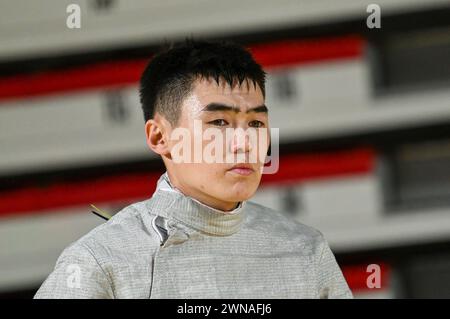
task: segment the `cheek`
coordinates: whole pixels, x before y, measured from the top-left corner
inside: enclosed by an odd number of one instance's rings
[[[210,187],[214,187],[225,182],[224,173],[224,169],[223,165],[219,164],[204,164],[206,163],[197,165],[193,173],[192,174],[200,183],[206,190]]]
[[[264,154],[264,156],[266,155],[270,146],[271,142],[271,138],[269,130],[268,131],[263,137],[259,138],[258,139],[258,144],[257,146],[258,150],[258,154]]]

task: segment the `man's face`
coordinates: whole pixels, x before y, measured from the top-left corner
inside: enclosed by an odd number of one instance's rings
[[[190,143],[182,146],[190,145],[191,161],[175,161],[176,151],[178,155],[181,138],[169,140],[170,157],[164,159],[172,183],[185,194],[213,207],[223,210],[230,210],[235,208],[238,202],[249,199],[256,191],[261,179],[261,173],[268,147],[269,137],[269,127],[267,110],[264,104],[263,94],[259,87],[245,81],[240,85],[236,85],[232,88],[223,80],[219,86],[214,80],[202,79],[194,82],[194,87],[191,93],[183,102],[181,115],[177,128],[170,128],[167,137],[177,129],[189,132]],[[204,160],[206,154],[214,155],[214,162]],[[220,152],[217,147],[209,152],[205,152],[209,145],[220,146]],[[194,162],[195,151],[201,158],[201,162]],[[208,131],[214,133],[208,140],[203,133]],[[264,134],[264,139],[258,138],[254,138],[258,134]],[[249,133],[255,133],[251,139]],[[222,138],[218,138],[216,134],[221,134]]]

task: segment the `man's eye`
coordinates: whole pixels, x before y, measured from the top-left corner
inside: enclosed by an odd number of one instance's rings
[[[250,127],[260,128],[265,126],[265,124],[263,122],[256,120],[252,121],[249,124]]]
[[[214,120],[207,123],[210,124],[217,126],[224,126],[228,125],[228,122],[223,119],[216,119],[218,120]]]

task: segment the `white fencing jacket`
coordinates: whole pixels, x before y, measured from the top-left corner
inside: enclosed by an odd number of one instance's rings
[[[173,188],[166,172],[159,179],[156,191],[151,198],[128,206],[116,214],[110,219],[67,247],[58,258],[55,268],[36,293],[35,298],[351,298],[352,294],[326,241],[320,232],[296,221],[281,213],[249,201],[242,202],[234,211],[225,213],[205,205]]]

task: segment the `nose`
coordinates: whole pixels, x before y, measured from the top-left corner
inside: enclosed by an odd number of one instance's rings
[[[248,132],[241,128],[237,128],[233,130],[233,136],[231,144],[231,151],[233,154],[244,153],[248,153],[252,151],[252,145]]]

